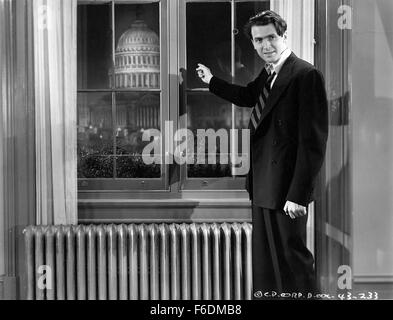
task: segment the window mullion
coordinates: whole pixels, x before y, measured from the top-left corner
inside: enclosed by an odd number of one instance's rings
[[[168,120],[173,121],[173,130],[175,131],[183,126],[180,120],[180,112],[182,108],[185,108],[185,105],[180,105],[182,99],[179,99],[179,93],[184,96],[185,92],[179,92],[184,85],[186,80],[185,78],[181,80],[182,75],[178,73],[181,68],[185,68],[185,61],[182,55],[184,53],[183,48],[185,44],[185,39],[184,32],[186,31],[179,27],[184,20],[183,9],[185,12],[185,7],[182,1],[173,1],[171,0],[167,2],[168,16],[168,41],[167,39],[169,57],[167,58],[169,64],[168,67],[169,74],[179,75],[176,77],[171,77],[167,78],[168,84],[169,99],[169,104],[166,109],[168,117]],[[169,189],[173,193],[178,193],[180,189],[180,185],[185,178],[180,171],[176,174],[180,175],[180,180],[171,184]],[[176,176],[172,170],[181,170],[179,166],[175,165],[175,162],[173,158],[173,165],[169,166],[169,165],[166,166],[168,175],[166,179],[169,184],[169,176]],[[167,158],[164,150],[163,159]],[[164,141],[172,137],[165,137]],[[174,150],[176,146],[172,140]],[[184,82],[179,85],[179,80]]]
[[[113,177],[117,179],[117,157],[116,159],[117,148],[116,133],[117,129],[116,127],[117,123],[116,106],[116,94],[114,90],[115,81],[112,81],[112,88],[111,86],[112,94],[111,100],[112,104],[112,118],[113,152]],[[116,43],[115,42],[115,6],[114,1],[111,1],[111,23],[112,33],[111,31],[112,37],[112,69],[115,64],[114,60],[115,58]]]
[[[236,33],[235,35],[236,21],[236,5],[235,0],[231,0],[231,67],[232,83],[234,83],[235,77],[235,57],[235,40]],[[235,150],[234,145],[235,144],[237,139],[234,139],[235,131],[231,130],[229,134],[231,143],[230,144],[229,157],[230,161],[230,165],[235,162],[234,161],[234,157],[233,150]],[[232,104],[231,107],[231,113],[232,117],[231,122],[231,128],[235,130],[236,123],[235,114],[236,110],[235,108],[236,108],[234,104]],[[232,175],[232,178],[234,178],[234,175]],[[231,170],[232,172],[232,167]]]

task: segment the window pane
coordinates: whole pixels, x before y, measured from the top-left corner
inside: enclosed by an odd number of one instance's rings
[[[130,156],[126,155],[118,156],[116,158],[116,172],[117,178],[161,178],[161,166],[158,164],[146,164],[143,159],[141,155],[134,154]]]
[[[230,131],[232,118],[231,104],[208,93],[193,93],[188,96],[187,103],[188,127],[192,132],[193,147],[188,146],[188,150],[189,154],[194,153],[194,164],[188,166],[188,177],[222,177],[231,175],[229,163],[230,159],[229,154]],[[214,150],[209,150],[209,138]],[[209,162],[215,162],[215,164],[209,164]]]
[[[119,4],[115,6],[115,68],[110,73],[110,81],[112,87],[121,88],[160,88],[160,62],[159,3],[151,3],[149,4]]]
[[[77,39],[78,39],[77,47],[78,61],[78,89],[105,89],[109,88],[109,75],[108,73],[112,66],[112,42],[111,19],[111,8],[110,4],[105,4],[101,5],[78,5]]]
[[[251,1],[247,2],[240,2],[236,4],[236,24],[237,34],[235,38],[235,59],[236,63],[235,68],[235,84],[245,85],[259,75],[264,63],[256,53],[250,40],[245,35],[243,31],[246,24],[251,16],[255,15],[256,13],[270,8],[270,1]]]
[[[187,3],[186,12],[187,62],[187,84],[188,88],[193,88],[208,87],[196,76],[195,69],[198,63],[202,63],[208,66],[215,75],[225,77],[227,72],[227,62],[223,61],[223,56],[222,52],[225,52],[225,56],[230,55],[231,45],[230,47],[231,35],[231,8],[230,3],[201,3]]]
[[[133,93],[116,93],[116,112],[117,116],[116,133],[116,167],[118,178],[146,178],[150,177],[159,178],[161,175],[161,166],[159,163],[155,164],[146,164],[142,158],[142,153],[145,147],[150,144],[153,138],[148,141],[142,141],[143,132],[147,129],[155,129],[160,130],[160,93],[143,92]],[[157,156],[161,157],[161,152]]]
[[[78,156],[78,178],[109,178],[113,177],[113,131],[112,118],[111,97],[111,93],[78,93],[78,102],[77,136]]]
[[[248,108],[240,107],[235,106],[235,128],[238,129],[247,129],[249,125],[250,115],[251,117],[252,108]]]
[[[257,12],[270,8],[270,1],[250,1],[246,2],[236,3],[235,10],[235,44],[231,42],[232,31],[231,26],[231,7],[229,2],[206,3],[196,2],[187,4],[187,33],[187,65],[188,71],[187,88],[192,89],[207,87],[196,76],[194,70],[198,62],[205,64],[211,69],[214,75],[229,82],[234,82],[240,85],[246,85],[258,75],[263,67],[263,63],[254,50],[250,40],[244,35],[243,28],[249,18]],[[236,147],[232,142],[225,151],[229,153],[231,145],[235,148],[231,150],[237,153],[237,158],[228,157],[229,163],[233,160],[237,162],[240,159],[246,161],[248,146],[243,145],[244,140],[247,144],[248,139],[243,139],[245,133],[241,131],[230,133],[228,129],[246,129],[248,126],[251,109],[236,107],[232,109],[230,104],[219,99],[208,98],[209,94],[198,94],[194,92],[187,95],[187,103],[188,125],[195,133],[197,129],[212,128],[216,131],[220,129],[227,129],[229,142],[236,135]],[[232,176],[230,165],[222,163],[219,158],[224,153],[217,145],[217,162],[222,165],[197,164],[197,155],[194,160],[195,164],[188,166],[188,177],[217,177]],[[194,149],[201,143],[194,135]],[[234,67],[232,71],[232,45],[234,49]],[[207,144],[202,144],[208,153]],[[232,112],[234,112],[234,121],[232,124]],[[239,175],[241,171],[237,171],[232,173]],[[220,15],[220,19],[215,18]]]

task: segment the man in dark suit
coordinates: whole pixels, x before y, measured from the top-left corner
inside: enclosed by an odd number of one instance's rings
[[[250,19],[244,29],[259,56],[265,61],[265,67],[256,79],[245,87],[228,83],[212,75],[210,69],[199,63],[197,71],[201,80],[208,84],[211,92],[241,107],[253,108],[249,125],[251,158],[250,167],[246,186],[252,200],[253,238],[253,279],[254,295],[255,299],[268,297],[270,291],[302,294],[315,293],[314,259],[306,244],[307,205],[313,200],[313,192],[316,178],[324,160],[328,130],[328,113],[326,93],[322,74],[312,65],[296,56],[287,46],[287,23],[275,12],[269,10],[260,13]]]

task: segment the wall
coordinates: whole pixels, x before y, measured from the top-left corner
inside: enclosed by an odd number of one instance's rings
[[[393,131],[393,23],[391,19],[393,12],[393,2],[389,0],[354,0],[353,6],[352,91],[352,119],[353,151],[352,155],[353,163],[353,215],[354,249],[353,261],[355,280],[366,281],[393,281]]]
[[[32,76],[32,54],[31,19],[27,12],[32,2],[28,0],[0,0],[0,299],[14,299],[23,296],[25,292],[24,285],[25,268],[23,228],[28,225],[35,223],[35,153],[34,130],[34,108],[32,90],[34,82]]]

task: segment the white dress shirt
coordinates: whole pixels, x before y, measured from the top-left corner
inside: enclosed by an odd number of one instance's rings
[[[286,48],[282,53],[280,59],[275,63],[271,63],[270,66],[267,66],[268,74],[270,71],[268,70],[273,70],[276,74],[271,83],[271,89],[283,65],[292,52],[289,48]]]

